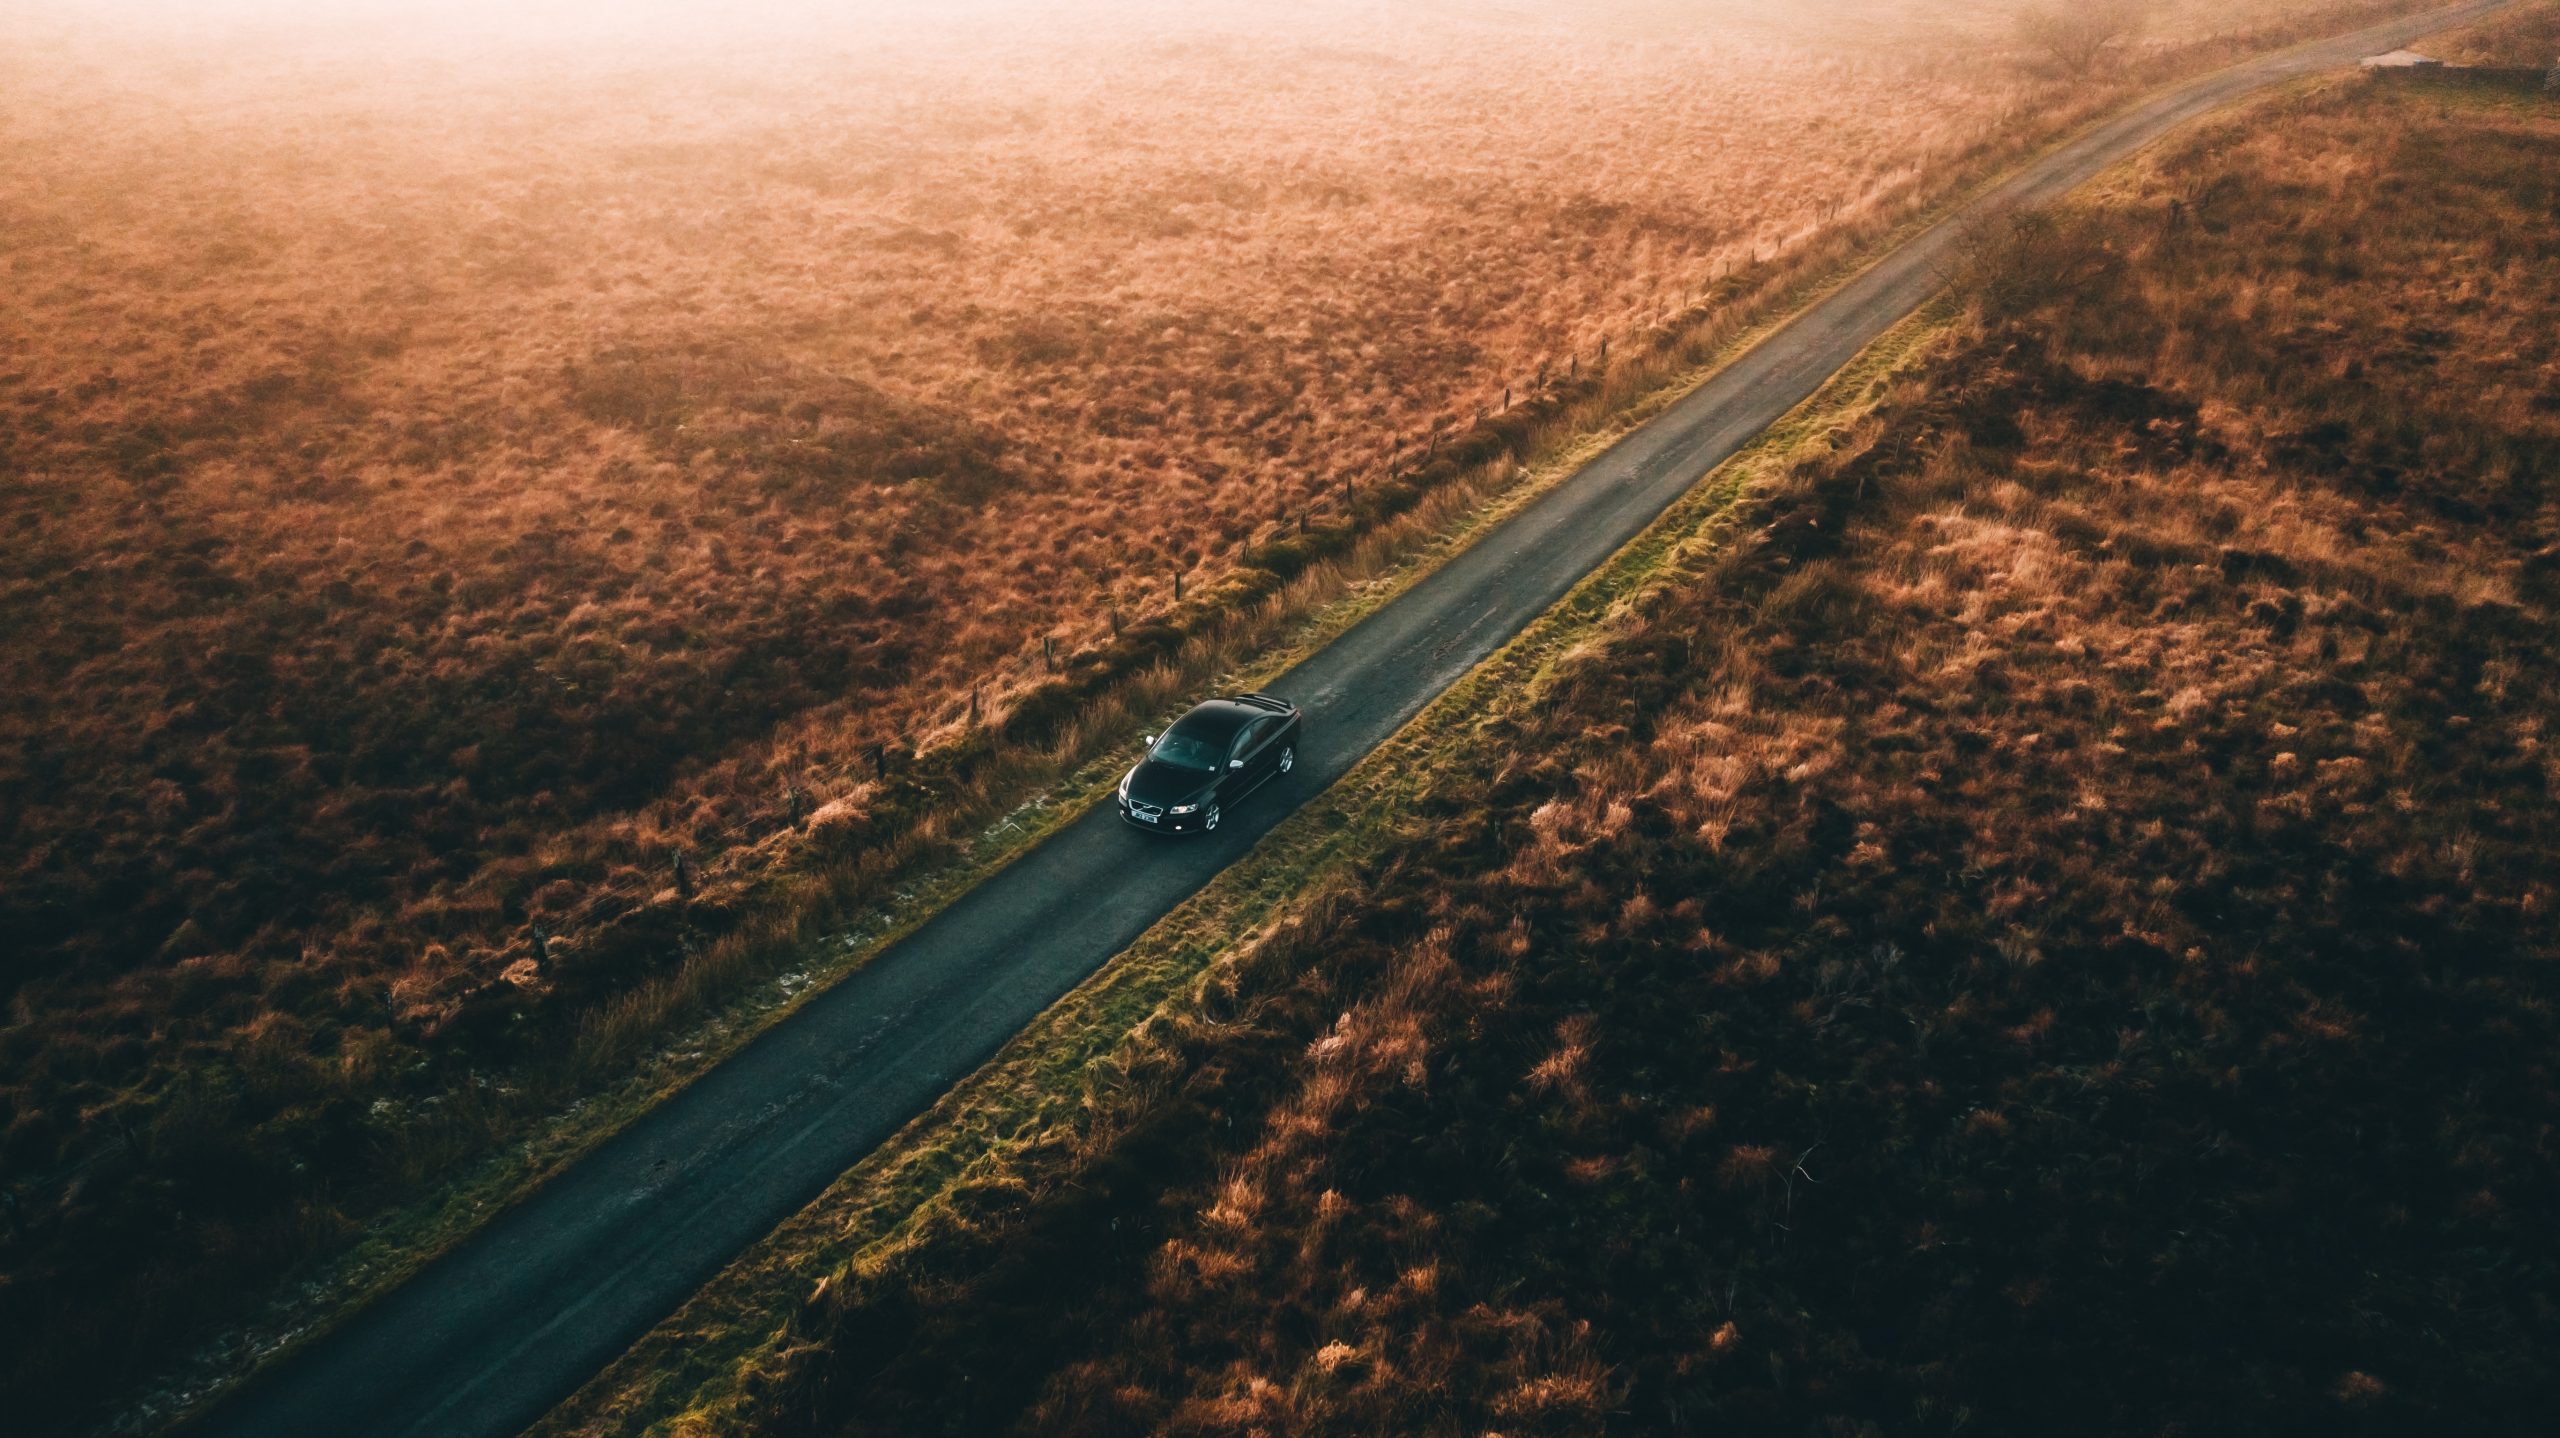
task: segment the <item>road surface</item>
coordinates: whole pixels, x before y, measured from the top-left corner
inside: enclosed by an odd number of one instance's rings
[[[1294,777],[1266,787],[1212,835],[1173,843],[1126,829],[1108,804],[1082,817],[597,1149],[378,1302],[213,1410],[197,1431],[226,1438],[503,1438],[541,1416],[751,1245],[1253,845],[1302,800],[1339,778],[1458,678],[1515,635],[1715,468],[1933,294],[1963,215],[1912,240],[1269,687],[1305,708],[1307,736]],[[1981,203],[2031,204],[2057,196],[2184,122],[2273,83],[2384,51],[2509,3],[2486,0],[2308,45],[2188,84],[2120,116],[2033,163]]]

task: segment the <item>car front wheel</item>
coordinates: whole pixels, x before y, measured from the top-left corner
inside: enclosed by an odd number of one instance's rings
[[[1294,747],[1285,747],[1278,759],[1277,768],[1280,773],[1286,774],[1294,769]]]
[[[1213,805],[1206,810],[1203,816],[1203,827],[1205,831],[1213,831],[1219,827],[1221,816],[1221,812],[1219,808]]]

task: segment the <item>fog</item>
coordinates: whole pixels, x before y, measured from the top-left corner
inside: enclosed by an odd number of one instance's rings
[[[812,53],[993,38],[1074,43],[1102,30],[1135,38],[1219,32],[1315,39],[1387,25],[1441,32],[1566,31],[1643,40],[1714,36],[1822,38],[1845,51],[1981,35],[2005,23],[2021,0],[1586,0],[1494,4],[1471,0],[1324,0],[1282,5],[1233,0],[840,0],[761,0],[743,5],[696,0],[464,0],[460,3],[387,0],[24,0],[0,19],[9,50],[85,61],[220,67],[229,83],[270,82],[307,65],[354,62],[377,68],[381,77],[470,68],[492,78],[560,67],[805,59]]]
[[[553,0],[358,0],[25,0],[0,9],[0,120],[37,144],[74,143],[85,125],[164,130],[170,122],[228,132],[284,121],[413,129],[476,112],[535,126],[570,122],[604,140],[634,96],[689,104],[689,125],[752,123],[881,104],[938,108],[1076,91],[1094,105],[1140,107],[1163,85],[1258,87],[1278,67],[1358,53],[1394,62],[1380,89],[1466,73],[1487,99],[1571,69],[1593,80],[1667,61],[1764,72],[1818,55],[1891,63],[1942,51],[1952,58],[2012,6],[1892,0],[1528,0],[1310,0],[1285,6],[1246,0],[853,0],[849,3]],[[1487,67],[1484,46],[1507,52]]]

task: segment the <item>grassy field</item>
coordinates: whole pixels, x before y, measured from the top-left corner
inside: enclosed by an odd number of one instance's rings
[[[1335,528],[1355,479],[1362,522],[1420,530],[1481,412],[1555,387],[1704,295],[1737,318],[1795,270],[1883,233],[2002,156],[2142,85],[2380,5],[2175,5],[2101,82],[2066,85],[2013,49],[2002,6],[1948,24],[1907,3],[1650,5],[1478,11],[1125,7],[1033,22],[995,5],[841,26],[785,15],[669,33],[667,16],[602,23],[538,5],[470,9],[422,31],[357,17],[297,27],[261,11],[22,6],[0,55],[0,258],[15,302],[0,314],[1,507],[0,926],[11,936],[0,1047],[4,1393],[45,1424],[127,1383],[300,1260],[331,1250],[703,1014],[701,973],[779,972],[807,924],[803,887],[866,899],[1095,749],[1072,713],[1108,693],[1140,705],[1189,671],[1201,598],[1268,607],[1311,556],[1288,537],[1311,504]],[[1039,741],[988,775],[986,725],[1011,719]]]
[[[2533,87],[2354,80],[2271,101],[2196,134],[2071,210],[1987,232],[1927,375],[1899,378],[1750,499],[1736,540],[1666,574],[1562,657],[1494,727],[1489,771],[1415,801],[1399,837],[1172,1008],[1097,1077],[1083,1113],[1012,1152],[911,1237],[818,1284],[751,1383],[761,1432],[2184,1432],[2535,1432],[2560,1392],[2555,1050],[2551,623],[2560,572],[2560,284],[2545,262],[2560,112]],[[2473,38],[2479,58],[2547,65],[2560,25],[2549,8]]]

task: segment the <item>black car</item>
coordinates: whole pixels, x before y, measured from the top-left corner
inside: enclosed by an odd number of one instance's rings
[[[1272,778],[1294,769],[1302,721],[1296,705],[1266,694],[1246,693],[1198,704],[1161,735],[1150,736],[1146,755],[1121,781],[1118,800],[1121,816],[1134,826],[1159,833],[1204,832],[1219,828],[1223,809]]]

